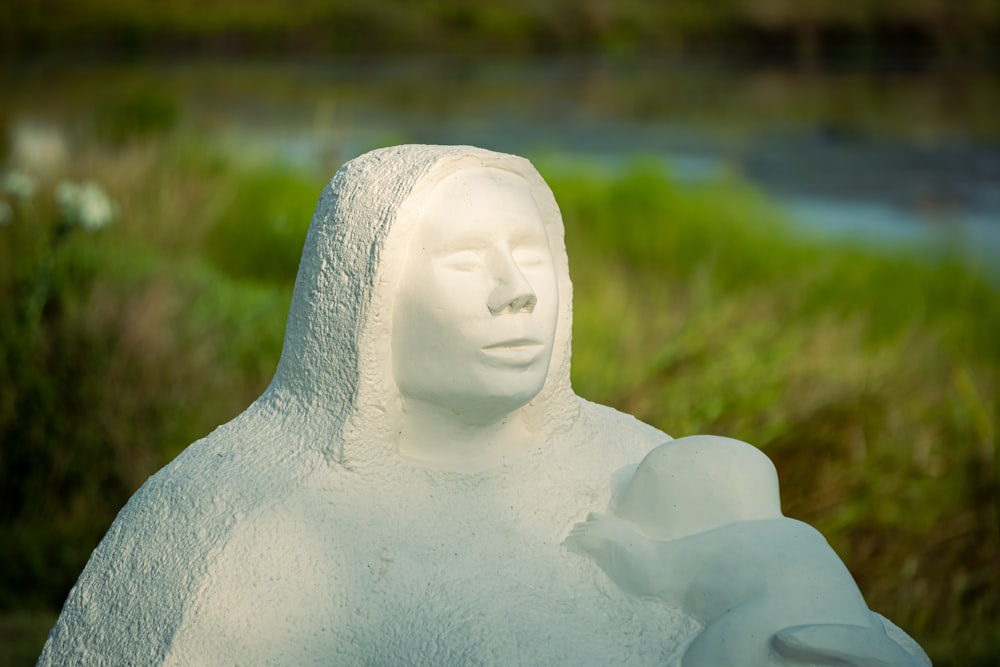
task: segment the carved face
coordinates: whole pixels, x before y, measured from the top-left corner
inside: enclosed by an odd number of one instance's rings
[[[526,404],[540,391],[547,375],[557,320],[558,298],[555,270],[542,217],[526,182],[518,176],[495,168],[464,169],[445,178],[431,191],[409,243],[409,249],[393,311],[392,338],[393,375],[404,400],[417,401],[450,412],[471,425],[496,420]]]

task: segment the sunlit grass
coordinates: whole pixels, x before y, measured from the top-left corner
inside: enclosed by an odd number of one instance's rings
[[[540,161],[564,212],[575,292],[573,380],[579,394],[634,414],[676,436],[708,431],[745,439],[768,451],[780,471],[786,513],[818,525],[848,564],[873,608],[889,616],[927,646],[938,665],[993,664],[1000,604],[995,564],[1000,560],[997,514],[997,440],[1000,297],[997,288],[953,258],[897,255],[799,240],[773,204],[735,178],[682,187],[657,167],[640,163],[618,174]],[[33,204],[1,228],[4,289],[15,297],[0,303],[0,415],[5,533],[0,604],[9,609],[54,609],[118,509],[143,480],[192,441],[240,411],[266,385],[277,359],[300,246],[317,196],[329,175],[234,161],[180,140],[83,146],[66,173],[41,180]],[[60,176],[103,183],[117,207],[115,224],[94,232],[78,229],[56,239],[54,193]],[[25,298],[42,293],[38,318],[25,318]]]
[[[1000,374],[1000,295],[994,285],[955,258],[915,253],[887,255],[856,247],[807,243],[782,223],[782,213],[738,182],[679,188],[663,175],[640,165],[622,176],[601,179],[585,172],[548,174],[566,219],[576,289],[573,381],[580,394],[617,406],[677,436],[708,432],[741,438],[760,446],[774,459],[782,479],[785,513],[819,526],[848,564],[873,608],[896,620],[931,649],[936,664],[988,664],[1000,648],[995,639],[1000,605],[995,564],[1000,558],[997,517],[998,381]]]

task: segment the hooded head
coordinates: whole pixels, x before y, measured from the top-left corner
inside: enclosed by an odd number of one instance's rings
[[[543,306],[516,283],[536,269],[504,265],[512,254],[481,254],[500,278],[483,307],[490,315],[502,310],[532,313],[533,321],[551,319],[551,332],[512,331],[495,339],[474,341],[477,350],[494,345],[508,346],[496,354],[531,355],[511,344],[521,339],[526,345],[550,335],[552,348],[543,350],[547,365],[533,361],[540,387],[517,385],[507,408],[543,432],[559,431],[577,408],[569,383],[571,308],[572,295],[560,212],[546,183],[526,159],[470,147],[408,145],[376,150],[344,164],[323,192],[307,236],[294,291],[281,359],[265,400],[304,414],[329,459],[351,465],[376,461],[395,454],[405,393],[422,396],[421,380],[437,372],[443,380],[459,378],[473,358],[462,353],[459,338],[447,344],[438,336],[418,335],[439,308],[417,283],[427,275],[423,252],[429,243],[439,245],[437,251],[454,251],[453,268],[462,271],[462,251],[490,246],[492,229],[510,222],[505,210],[524,211],[520,218],[535,216],[542,243],[546,243],[552,296]],[[460,234],[452,234],[471,217],[481,202],[483,218]],[[506,204],[500,196],[520,188],[529,195]],[[442,371],[449,346],[454,347],[456,368]],[[482,199],[492,182],[499,197]],[[468,235],[477,231],[483,238],[479,246]],[[468,396],[472,389],[460,389],[456,396]]]

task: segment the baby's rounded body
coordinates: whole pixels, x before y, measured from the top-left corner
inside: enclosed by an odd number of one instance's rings
[[[739,522],[676,540],[653,543],[663,566],[676,559],[697,559],[700,563],[697,573],[693,576],[683,604],[703,622],[708,622],[742,605],[753,605],[776,628],[808,623],[840,623],[872,625],[872,616],[850,573],[822,535],[810,526],[797,520],[780,518]]]
[[[883,619],[869,610],[850,572],[820,533],[807,524],[781,515],[776,472],[769,459],[757,449],[740,441],[712,436],[693,436],[658,446],[644,458],[624,487],[615,494],[609,515],[594,514],[573,529],[566,543],[569,549],[592,557],[616,584],[633,595],[652,597],[680,607],[700,620],[706,627],[687,646],[681,663],[683,667],[762,667],[793,664],[844,665],[882,664],[903,667],[929,664],[924,656],[909,653],[887,635]]]

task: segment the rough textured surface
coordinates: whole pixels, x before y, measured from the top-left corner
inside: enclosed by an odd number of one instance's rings
[[[559,212],[546,185],[526,160],[466,147],[407,146],[375,151],[345,165],[323,192],[304,248],[280,363],[269,390],[240,416],[191,446],[145,484],[122,511],[74,587],[40,658],[40,664],[662,664],[697,627],[693,620],[655,600],[638,600],[620,590],[591,562],[567,551],[561,543],[573,524],[611,499],[609,481],[616,470],[636,461],[667,436],[621,413],[577,399],[569,386],[571,294]],[[528,180],[545,222],[557,276],[559,311],[550,371],[542,391],[520,411],[536,436],[523,452],[491,469],[472,472],[427,469],[396,454],[400,398],[385,370],[389,352],[393,288],[403,267],[392,259],[413,223],[407,205],[450,172],[481,166],[501,167]]]

